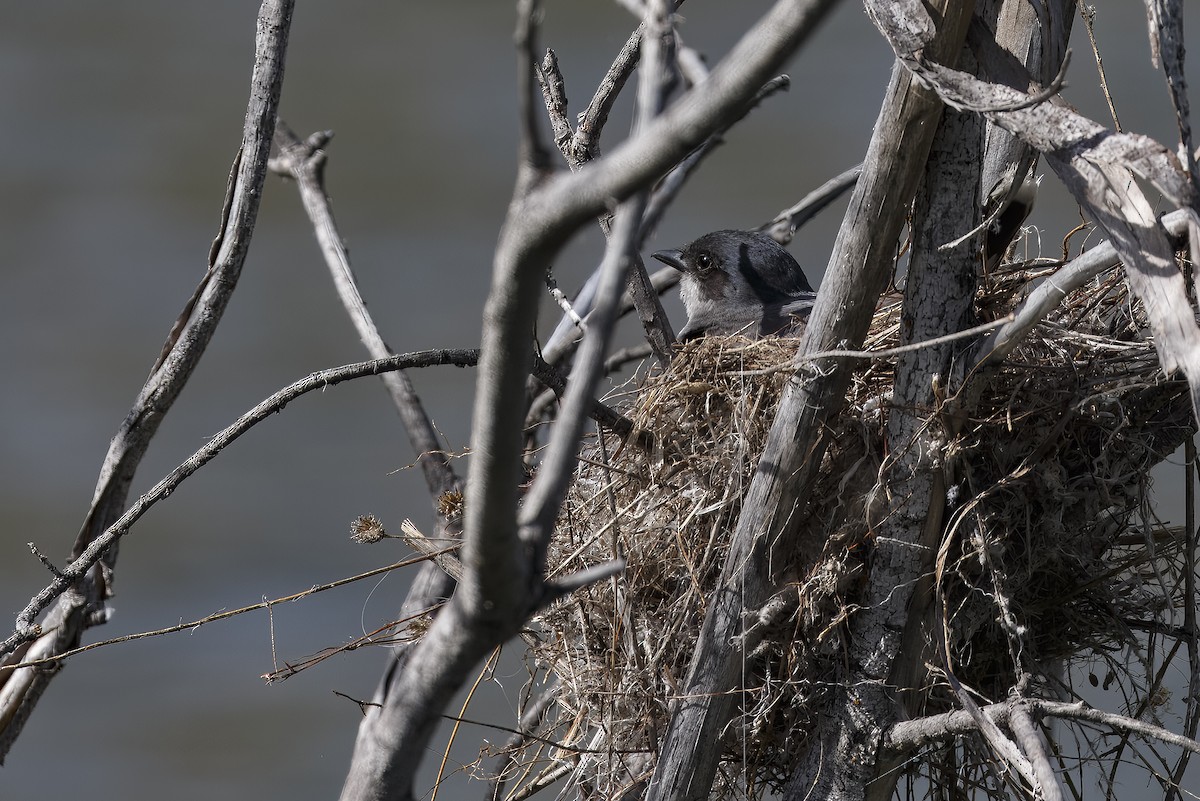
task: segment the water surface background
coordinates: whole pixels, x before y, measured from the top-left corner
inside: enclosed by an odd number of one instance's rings
[[[252,56],[255,4],[114,2],[7,3],[0,38],[0,371],[0,610],[12,617],[47,578],[24,544],[64,557],[88,506],[101,459],[181,307],[201,276],[242,125]],[[299,132],[334,129],[327,183],[364,293],[388,340],[397,350],[477,346],[493,248],[511,191],[516,143],[512,3],[389,2],[298,3],[288,57],[281,115]],[[369,698],[385,658],[372,648],[341,656],[270,687],[258,676],[391,621],[408,582],[400,573],[186,633],[101,649],[71,661],[43,700],[0,774],[3,799],[44,797],[110,799],[331,798],[341,785],[360,713],[336,692]],[[90,639],[156,628],[291,593],[401,559],[403,545],[355,546],[347,538],[350,519],[371,511],[394,529],[405,516],[427,525],[429,501],[395,414],[377,381],[361,381],[302,398],[248,434],[143,518],[121,548],[114,619]],[[648,249],[677,245],[714,228],[754,226],[861,159],[891,67],[890,52],[855,3],[844,3],[788,69],[794,85],[741,123],[690,185]],[[211,347],[143,462],[134,491],[144,490],[258,400],[311,371],[364,358],[337,300],[292,186],[270,179],[242,281]],[[1123,126],[1173,143],[1174,124],[1163,81],[1151,67],[1139,3],[1098,3],[1097,31]],[[634,23],[616,3],[548,0],[542,42],[558,50],[574,114],[581,109]],[[714,64],[767,3],[689,0],[681,33]],[[473,373],[442,367],[412,376],[438,426],[455,450],[467,443]],[[1086,39],[1077,25],[1068,99],[1093,118],[1108,121]],[[1034,217],[1050,256],[1079,214],[1050,177]],[[791,250],[818,280],[840,220],[841,205],[802,230]],[[570,292],[599,259],[602,237],[589,229],[559,259],[559,281]],[[524,674],[513,664],[489,686],[488,717],[514,702]],[[1160,471],[1161,517],[1181,523],[1179,469]],[[467,728],[455,757],[466,760],[494,732]],[[608,148],[628,130],[627,101],[605,135]]]

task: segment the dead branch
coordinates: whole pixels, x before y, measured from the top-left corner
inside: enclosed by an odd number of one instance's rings
[[[839,197],[854,186],[862,172],[862,165],[859,164],[836,176],[808,194],[797,203],[776,215],[774,219],[760,226],[756,230],[765,231],[782,244],[789,243],[799,228]]]
[[[61,576],[36,595],[18,616],[16,630],[2,646],[10,651],[30,637],[22,637],[22,633],[35,629],[32,622],[35,616],[82,578],[100,559],[106,550],[119,541],[145,512],[169,495],[185,480],[261,421],[282,410],[289,403],[302,395],[347,381],[376,375],[391,370],[440,365],[470,366],[478,361],[478,350],[433,350],[348,365],[317,372],[280,390],[245,413],[157,483],[134,503],[126,512],[98,537],[74,560],[61,571]],[[49,658],[51,654],[26,656],[27,660]]]
[[[533,327],[542,280],[552,259],[574,230],[603,211],[613,198],[621,202],[649,185],[714,131],[769,78],[809,34],[832,0],[782,0],[742,38],[705,83],[698,85],[618,149],[571,174],[545,175],[531,158],[529,98],[534,88],[531,36],[519,37],[524,125],[523,160],[515,194],[497,247],[492,286],[484,312],[484,336],[473,422],[473,458],[467,484],[463,554],[464,580],[402,669],[393,674],[394,689],[386,693],[384,708],[369,711],[360,732],[343,799],[412,794],[412,777],[438,715],[477,662],[520,627],[543,593],[535,565],[526,558],[523,544],[546,540],[548,530],[518,534],[517,489],[522,480],[522,425],[526,405],[525,378],[533,362],[529,334]],[[522,5],[521,31],[528,35],[532,6]],[[577,425],[560,417],[559,424]]]
[[[832,363],[788,385],[762,457],[761,468],[750,485],[725,563],[718,594],[711,602],[681,700],[676,704],[648,798],[701,797],[711,784],[719,756],[720,732],[730,718],[734,698],[727,692],[737,685],[741,656],[755,645],[740,636],[744,610],[759,608],[774,592],[768,543],[788,537],[800,503],[815,477],[822,447],[819,435],[825,420],[839,411],[849,379],[848,371]],[[878,299],[890,275],[894,247],[931,140],[939,105],[926,91],[915,86],[897,68],[860,176],[797,357],[818,351],[861,344]],[[947,23],[939,52],[954,54],[960,48],[968,15],[951,3],[947,14],[960,13],[963,19]],[[796,774],[807,788],[820,776],[820,753],[834,753],[833,739],[813,748],[815,770]],[[825,771],[822,784],[827,787],[832,775]]]
[[[319,131],[301,142],[285,123],[279,121],[275,134],[280,154],[268,164],[274,172],[294,180],[339,296],[354,327],[372,359],[386,359],[397,355],[384,340],[360,293],[351,267],[348,251],[338,230],[324,185],[324,169],[327,162],[326,145],[333,134]],[[444,452],[433,425],[405,371],[395,370],[380,375],[402,420],[412,448],[422,469],[437,512],[436,500],[447,492],[461,490],[461,483]]]
[[[1154,739],[1193,753],[1200,753],[1200,742],[1180,735],[1156,725],[1134,718],[1093,708],[1081,701],[1065,702],[1029,698],[1024,700],[1034,712],[1041,715],[1083,722],[1105,727],[1115,732],[1127,732]],[[967,711],[955,711],[918,719],[898,722],[887,731],[883,747],[888,753],[898,754],[922,748],[946,738],[976,731],[974,719]],[[1013,700],[982,707],[982,712],[990,719],[1001,725],[1006,724]]]
[[[94,499],[73,547],[71,564],[53,584],[37,596],[16,619],[14,632],[0,647],[0,654],[10,658],[19,646],[38,640],[19,654],[27,659],[49,659],[79,645],[83,629],[107,620],[106,601],[111,594],[117,551],[114,538],[105,537],[123,511],[136,470],[158,427],[196,367],[230,299],[245,260],[262,193],[282,83],[293,0],[264,0],[258,15],[254,68],[242,139],[234,164],[217,237],[213,243],[205,276],[168,337],[167,345],[112,441],[100,471]],[[54,673],[24,669],[7,674],[0,689],[0,762],[6,754]],[[61,598],[39,628],[33,624],[33,616]]]

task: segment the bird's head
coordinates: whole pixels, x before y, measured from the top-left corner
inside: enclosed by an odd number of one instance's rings
[[[786,250],[767,234],[749,231],[723,230],[706,234],[680,249],[656,251],[652,257],[682,272],[680,293],[689,318],[679,337],[685,339],[704,334],[744,333],[750,336],[778,333],[792,322],[792,318],[811,307],[812,289],[799,265]]]

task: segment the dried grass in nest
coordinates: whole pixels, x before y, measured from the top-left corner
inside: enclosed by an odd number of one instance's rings
[[[993,373],[960,442],[966,453],[957,561],[946,583],[960,661],[978,689],[1000,700],[1015,680],[1010,649],[1023,649],[1029,667],[1133,644],[1128,623],[1156,619],[1169,601],[1174,545],[1151,532],[1154,516],[1149,507],[1150,469],[1168,456],[1194,431],[1185,383],[1162,375],[1141,305],[1131,298],[1120,272],[1112,271],[1086,290],[1075,294]]]
[[[1181,383],[1163,379],[1140,311],[1115,273],[1069,301],[986,379],[955,447],[962,475],[947,513],[956,537],[942,587],[953,622],[959,677],[986,692],[1001,692],[1015,681],[1008,632],[997,621],[996,597],[1004,600],[1006,614],[1029,634],[1021,645],[1028,660],[1060,658],[1119,638],[1114,620],[1152,615],[1157,596],[1147,577],[1148,553],[1127,535],[1146,494],[1146,471],[1190,433],[1190,415]],[[629,564],[623,576],[575,593],[539,617],[540,641],[532,655],[560,683],[554,737],[566,747],[552,755],[588,795],[614,799],[651,774],[653,750],[667,723],[669,702],[681,692],[709,596],[720,574],[731,533],[777,406],[797,342],[775,338],[754,341],[734,337],[701,339],[684,347],[667,370],[652,372],[627,391],[626,414],[664,446],[650,454],[606,436],[587,448],[548,563],[556,576],[622,556]],[[879,478],[893,363],[872,360],[856,369],[845,410],[827,432],[829,444],[801,539],[818,545],[779,571],[796,593],[766,621],[769,633],[747,661],[740,716],[728,727],[725,789],[754,797],[783,780],[810,730],[821,692],[841,664],[843,626],[869,577],[870,525],[884,514]],[[1010,310],[1032,275],[1019,269],[995,277],[980,297],[992,305],[980,312],[998,316]],[[866,347],[876,349],[897,344],[897,306],[878,311]],[[940,706],[936,692],[928,697],[929,712]]]

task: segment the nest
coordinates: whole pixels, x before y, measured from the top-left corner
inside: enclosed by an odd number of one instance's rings
[[[963,479],[952,489],[939,590],[952,625],[951,648],[959,679],[985,695],[1002,696],[1015,683],[1014,637],[1026,667],[1121,645],[1129,620],[1151,620],[1172,602],[1160,585],[1169,545],[1137,528],[1145,516],[1148,471],[1192,433],[1186,387],[1162,376],[1142,312],[1115,271],[1071,298],[985,379],[954,444]],[[628,561],[623,575],[576,592],[539,616],[533,659],[557,684],[555,709],[544,717],[537,741],[510,755],[511,765],[522,767],[526,792],[548,777],[570,776],[581,797],[618,798],[648,779],[673,700],[681,695],[702,621],[786,381],[796,340],[712,337],[687,344],[667,368],[638,378],[615,403],[660,445],[649,451],[606,435],[587,446],[548,561],[551,578],[619,557]],[[827,688],[845,662],[845,628],[870,581],[872,529],[887,513],[885,440],[894,362],[871,359],[856,367],[844,412],[829,425],[816,499],[804,511],[798,548],[773,568],[789,591],[754,620],[767,634],[745,661],[738,713],[724,735],[725,758],[713,796],[756,797],[779,788],[812,731]],[[979,315],[998,317],[1012,309],[1037,273],[1022,266],[993,277],[980,294]],[[878,310],[866,347],[880,350],[898,342],[898,305]],[[923,713],[942,711],[953,703],[935,681],[923,695]]]

